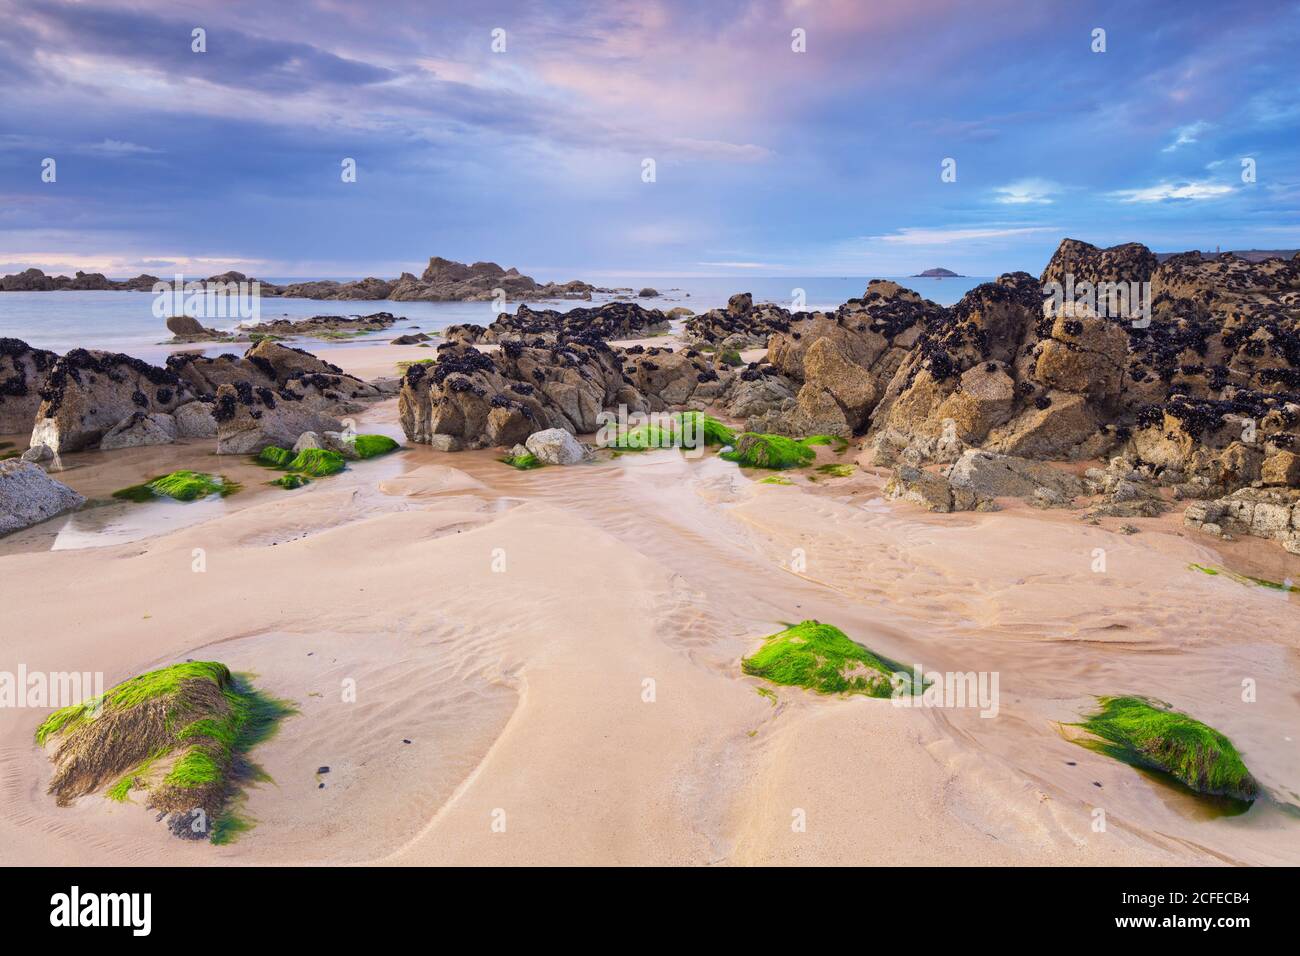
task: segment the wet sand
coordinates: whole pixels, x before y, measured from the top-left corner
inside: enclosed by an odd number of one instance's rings
[[[51,768],[31,737],[45,710],[0,709],[0,863],[162,863],[1062,864],[1293,863],[1300,861],[1296,597],[1188,570],[1193,562],[1300,580],[1300,560],[1262,542],[1219,543],[1181,530],[1176,517],[1132,521],[1140,535],[1015,505],[998,514],[933,515],[880,497],[880,475],[765,485],[721,459],[655,451],[578,466],[516,473],[482,451],[445,455],[416,446],[290,493],[264,486],[269,473],[200,444],[71,457],[62,479],[92,498],[180,466],[218,470],[245,484],[240,494],[195,506],[106,504],[0,540],[5,628],[0,669],[103,670],[106,684],[184,658],[219,659],[300,708],[253,756],[273,780],[249,791],[243,810],[258,825],[228,847],[179,842],[144,807],[89,796],[62,810],[45,793]],[[1066,740],[1058,722],[1076,721],[1097,694],[1149,693],[1227,732],[1270,795],[1239,816],[1216,815],[1202,800]],[[741,674],[739,660],[785,623],[811,618],[833,623],[881,654],[931,670],[998,672],[998,716],[772,688]],[[348,347],[347,370],[371,376],[402,347]],[[371,408],[358,424],[399,437],[394,400]],[[1242,680],[1258,683],[1258,701],[1241,702]]]

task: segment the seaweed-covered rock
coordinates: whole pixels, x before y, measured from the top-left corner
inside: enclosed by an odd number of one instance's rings
[[[691,349],[651,348],[622,351],[625,381],[642,396],[649,411],[659,411],[683,408],[703,410],[720,398],[734,374],[731,370],[719,371],[707,362],[703,355]]]
[[[1260,789],[1232,742],[1223,734],[1162,702],[1135,696],[1099,698],[1100,710],[1077,725],[1095,736],[1095,741],[1079,741],[1118,759],[1167,773],[1197,792],[1251,801],[1259,796]]]
[[[225,843],[248,825],[229,814],[229,803],[243,783],[257,777],[257,769],[248,763],[247,751],[272,733],[277,722],[292,712],[292,706],[259,693],[219,662],[193,661],[162,668],[127,680],[98,697],[55,711],[36,729],[36,744],[48,748],[55,768],[48,790],[59,806],[68,806],[79,798],[101,790],[109,799],[125,802],[135,793],[143,795],[147,806],[167,816],[172,833],[186,839]]]
[[[12,459],[0,462],[0,535],[9,534],[79,507],[86,501],[81,495],[50,477],[37,465],[27,461]]]
[[[853,641],[839,628],[813,620],[806,620],[768,637],[754,654],[742,660],[742,672],[782,685],[803,687],[821,694],[858,694],[878,698],[888,698],[896,694],[910,694],[921,689],[912,687],[914,670],[882,656]]]

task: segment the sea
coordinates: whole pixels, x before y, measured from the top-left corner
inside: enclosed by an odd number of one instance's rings
[[[51,291],[47,292],[0,292],[0,337],[21,339],[31,346],[63,353],[76,347],[120,352],[158,364],[177,348],[166,344],[165,316],[173,310],[156,308],[152,292],[114,291]],[[724,306],[731,294],[751,292],[755,302],[771,302],[787,308],[830,309],[862,295],[870,279],[862,277],[605,277],[595,284],[608,288],[631,288],[633,293],[593,295],[593,301],[564,300],[529,303],[529,308],[565,311],[628,298],[647,307],[667,310],[681,305],[697,313]],[[316,352],[373,344],[416,329],[431,334],[455,323],[489,324],[497,316],[493,302],[412,302],[262,298],[258,322],[326,316],[355,316],[387,311],[402,318],[392,329],[350,340],[295,340],[296,344]],[[950,305],[989,277],[888,277],[940,305]],[[199,317],[205,326],[226,331],[249,319]],[[246,345],[186,346],[210,355],[242,350]],[[635,293],[648,286],[661,294],[655,298],[635,298]],[[272,278],[268,281],[283,285],[303,278]]]

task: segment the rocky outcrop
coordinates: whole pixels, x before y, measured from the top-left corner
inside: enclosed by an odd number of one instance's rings
[[[955,487],[945,476],[912,465],[904,464],[897,467],[883,489],[889,499],[911,501],[933,512],[946,513],[956,511],[997,511],[996,503],[968,489]]]
[[[739,293],[731,297],[726,309],[716,309],[688,318],[683,325],[683,339],[695,348],[708,347],[721,351],[766,348],[772,335],[790,331],[792,316],[787,310],[771,304],[754,305],[751,293]]]
[[[207,278],[208,283],[258,283],[262,297],[290,297],[323,300],[462,301],[487,301],[495,298],[497,289],[503,290],[507,300],[590,299],[593,292],[607,291],[577,280],[564,283],[539,283],[513,268],[505,269],[493,262],[479,262],[469,265],[433,256],[420,278],[406,272],[392,281],[373,277],[351,282],[324,280],[279,285],[254,279],[235,271]],[[75,277],[48,276],[38,269],[29,269],[19,273],[0,277],[0,291],[52,291],[64,289],[126,290],[149,291],[159,279],[145,275],[126,281],[109,280],[101,274],[78,272]]]
[[[244,352],[242,358],[229,354],[213,357],[184,353],[168,356],[167,365],[198,396],[214,396],[221,385],[244,383],[257,387],[282,387],[293,380],[309,379],[316,389],[336,403],[368,401],[381,397],[381,390],[376,386],[343,372],[340,368],[303,350],[264,339]]]
[[[221,385],[216,391],[213,416],[217,426],[217,454],[257,454],[269,445],[292,447],[304,432],[340,431],[343,424],[332,414],[337,405],[337,396],[315,384],[313,376],[306,376],[279,387],[255,386],[247,381]]]
[[[41,403],[39,389],[58,357],[55,353],[30,347],[20,340],[0,337],[0,435],[29,434]]]
[[[47,475],[37,464],[15,459],[0,462],[0,535],[9,534],[79,507],[86,501],[81,495]]]
[[[512,446],[538,431],[556,427],[575,434],[594,432],[599,426],[598,417],[603,410],[625,404],[630,411],[647,411],[643,397],[624,376],[621,358],[600,339],[532,345],[510,340],[490,355],[472,347],[443,344],[434,364],[414,364],[407,369],[399,396],[399,415],[408,440],[450,448]]]
[[[53,363],[40,390],[41,401],[30,441],[31,446],[46,445],[53,453],[66,453],[96,447],[108,432],[137,413],[166,414],[196,398],[188,386],[173,370],[157,367],[123,354],[75,349]]]
[[[667,316],[658,310],[646,309],[634,303],[614,302],[593,309],[577,308],[564,312],[552,310],[534,310],[520,304],[515,314],[503,313],[481,332],[472,333],[478,326],[457,326],[456,341],[469,342],[498,343],[513,340],[524,340],[532,344],[584,337],[591,337],[607,341],[641,338],[667,332],[670,328]]]
[[[1190,504],[1184,512],[1184,525],[1212,535],[1246,534],[1277,541],[1289,552],[1300,555],[1300,491],[1294,488],[1280,489],[1244,488],[1220,499]]]
[[[971,449],[967,451],[947,469],[946,476],[952,487],[971,492],[983,498],[1012,497],[1032,499],[1039,503],[1054,504],[1068,504],[1071,499],[1084,493],[1084,483],[1079,477],[1043,462]]]
[[[725,369],[720,371],[698,350],[633,346],[619,351],[624,361],[625,381],[642,397],[649,411],[677,410],[681,409],[704,410],[720,398],[734,373]]]

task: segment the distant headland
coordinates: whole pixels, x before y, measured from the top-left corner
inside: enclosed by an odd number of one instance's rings
[[[943,278],[964,277],[959,274],[945,268],[931,268],[915,275],[912,277]]]

